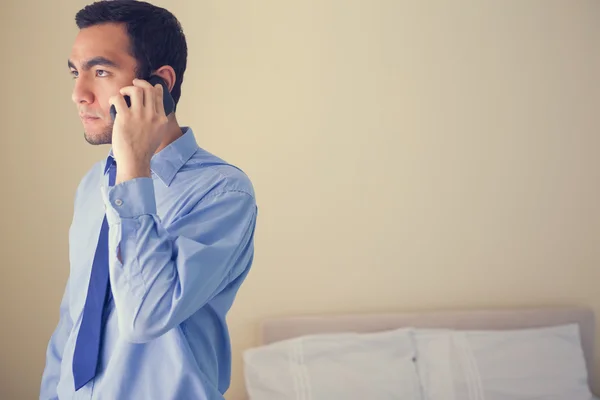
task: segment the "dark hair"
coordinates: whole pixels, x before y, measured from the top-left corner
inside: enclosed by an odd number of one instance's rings
[[[129,0],[101,0],[86,6],[77,13],[75,19],[77,26],[81,29],[104,23],[124,23],[131,43],[130,53],[137,60],[136,77],[141,78],[147,77],[161,66],[168,65],[175,69],[176,79],[171,93],[176,105],[181,95],[181,87],[187,61],[187,46],[185,36],[179,22],[173,14],[167,10],[143,1]]]

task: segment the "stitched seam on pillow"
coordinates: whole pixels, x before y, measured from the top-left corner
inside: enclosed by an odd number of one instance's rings
[[[421,374],[422,370],[419,368],[425,368],[425,372],[427,367],[423,367],[423,364],[420,359],[421,358],[420,349],[416,337],[415,331],[411,328],[409,335],[410,340],[412,348],[414,349],[413,358],[412,357],[414,372],[417,379],[415,383],[416,389],[419,393],[419,399],[424,399],[426,395],[427,391],[426,384],[423,379],[426,374]]]
[[[453,369],[452,361],[453,363],[453,356],[457,351],[454,345],[453,340],[451,333],[445,333],[444,337],[446,348],[447,353],[445,355],[445,359],[447,360],[448,368],[447,372],[449,380],[449,384],[451,387],[451,399],[456,400],[457,396],[456,383],[452,373]],[[442,396],[442,400],[446,400],[443,398]]]
[[[458,360],[461,365],[464,376],[465,384],[467,388],[468,392],[468,396],[470,400],[478,400],[475,388],[473,386],[473,376],[470,364],[468,361],[468,356],[465,343],[464,337],[463,333],[455,332],[452,334],[453,344],[456,351]]]
[[[439,395],[440,389],[435,391],[435,400],[456,400],[456,386],[454,381],[453,372],[454,367],[453,362],[452,355],[454,352],[454,347],[451,334],[447,332],[442,332],[437,339],[434,335],[434,342],[437,341],[443,344],[443,349],[438,349],[443,352],[443,353],[440,359],[441,367],[443,369],[440,374],[442,381],[441,381],[443,389],[448,391],[445,397]],[[430,375],[429,379],[436,381],[435,374],[430,373],[427,375]],[[431,377],[433,375],[433,379]]]
[[[294,386],[297,394],[296,399],[299,400],[311,400],[312,398],[310,391],[310,387],[307,368],[304,362],[303,351],[303,338],[299,338],[291,343],[291,359],[292,375],[294,379]]]
[[[297,341],[292,341],[289,345],[289,363],[290,371],[293,383],[296,400],[302,400],[300,386],[299,375],[298,373]]]
[[[470,343],[467,338],[466,334],[463,334],[464,346],[468,361],[471,367],[473,382],[475,386],[475,390],[477,391],[477,400],[485,400],[479,368]]]
[[[456,356],[457,369],[463,376],[452,377],[453,382],[455,385],[455,389],[456,391],[456,386],[460,381],[460,377],[464,381],[464,385],[467,391],[468,400],[474,400],[471,395],[469,377],[468,371],[465,364],[461,345],[458,339],[456,332],[450,333],[451,348],[453,352],[453,356]]]
[[[309,374],[308,369],[305,363],[304,357],[304,353],[303,340],[298,341],[298,347],[300,362],[300,371],[303,378],[304,390],[306,400],[312,400],[312,393]]]
[[[473,368],[474,377],[477,388],[479,395],[479,400],[485,400],[485,396],[482,383],[479,367],[471,346],[467,340],[467,347],[469,355],[470,360]]]

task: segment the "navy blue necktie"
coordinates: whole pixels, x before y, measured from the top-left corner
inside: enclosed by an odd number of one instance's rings
[[[108,222],[105,216],[103,221],[93,262],[86,300],[81,324],[75,347],[72,366],[75,386],[75,390],[78,390],[95,377],[98,362],[103,326],[103,319],[104,307],[110,293],[109,272]],[[109,170],[109,187],[114,185],[116,174],[116,165],[113,158],[109,157],[107,161]]]

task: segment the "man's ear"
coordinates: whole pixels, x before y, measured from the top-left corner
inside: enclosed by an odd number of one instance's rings
[[[168,88],[170,93],[172,91],[176,81],[176,74],[174,70],[171,66],[165,65],[156,70],[153,74],[153,75],[157,75],[164,79]]]

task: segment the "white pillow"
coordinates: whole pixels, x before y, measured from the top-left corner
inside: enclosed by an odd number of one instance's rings
[[[245,351],[243,356],[246,385],[250,400],[421,400],[422,396],[414,359],[415,349],[412,336],[409,329],[397,330],[366,334],[350,333],[311,335],[283,341]]]
[[[415,341],[417,348],[417,366],[423,385],[424,397],[428,400],[591,400],[592,398],[587,379],[588,375],[581,343],[578,324],[553,327],[521,330],[489,331],[415,330]]]

